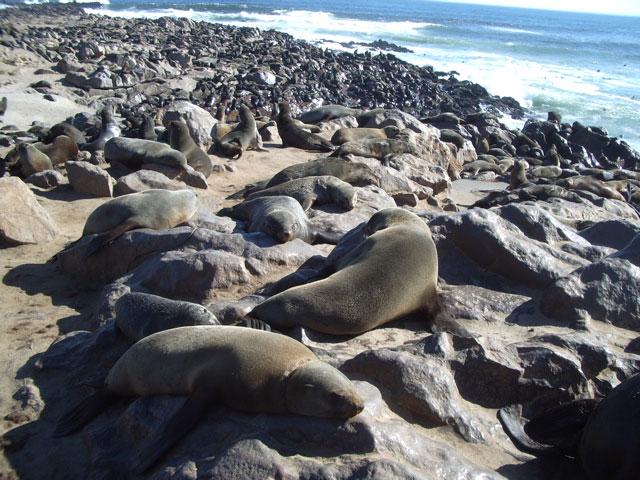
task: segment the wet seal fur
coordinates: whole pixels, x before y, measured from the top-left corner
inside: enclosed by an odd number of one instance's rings
[[[297,200],[306,212],[312,205],[335,204],[344,209],[349,210],[353,209],[357,200],[357,190],[348,183],[332,176],[311,176],[292,180],[250,194],[246,197],[249,200],[260,197],[282,195],[289,196]]]
[[[232,158],[240,158],[245,150],[252,148],[259,151],[268,151],[263,147],[261,135],[259,135],[256,122],[250,110],[247,106],[243,105],[239,107],[239,113],[240,123],[230,132],[224,135],[216,146],[216,150],[225,156]]]
[[[207,178],[211,175],[213,168],[211,160],[207,154],[198,146],[191,136],[187,124],[181,121],[170,121],[168,127],[169,143],[172,148],[183,153],[188,164],[197,171],[203,174]]]
[[[339,235],[316,230],[310,223],[306,214],[298,201],[288,196],[266,196],[248,200],[229,208],[225,208],[219,211],[217,215],[228,216],[249,222],[247,232],[262,232],[283,243],[299,238],[307,243],[326,243],[335,244],[341,239]]]
[[[201,325],[219,325],[220,323],[214,315],[202,305],[184,301],[173,300],[151,294],[136,292],[130,292],[119,298],[115,305],[116,324],[121,332],[127,337],[136,341],[155,333],[177,327]]]
[[[332,143],[320,136],[310,132],[300,127],[298,123],[292,118],[289,105],[285,102],[278,103],[279,112],[277,118],[277,126],[278,132],[282,140],[283,147],[293,147],[305,150],[309,150],[326,152],[333,151],[334,147]]]
[[[133,345],[112,367],[106,379],[104,387],[86,399],[59,420],[54,436],[65,436],[77,431],[111,405],[117,398],[159,395],[184,395],[189,397],[172,418],[163,426],[162,430],[139,454],[132,467],[135,473],[143,473],[195,426],[210,405],[219,403],[241,411],[261,413],[294,414],[325,418],[347,419],[360,413],[364,407],[364,403],[351,381],[335,368],[319,360],[307,347],[293,339],[276,333],[230,326],[194,326],[176,328],[151,335]]]
[[[298,326],[333,335],[357,335],[373,329],[393,320],[419,312],[434,316],[440,308],[437,294],[438,262],[437,252],[428,227],[424,221],[414,214],[399,208],[383,209],[373,215],[365,227],[365,232],[368,237],[335,263],[335,273],[323,279],[291,288],[275,295],[255,307],[247,316],[259,319],[277,329],[287,329]]]
[[[615,387],[607,397],[600,401],[596,399],[578,400],[555,408],[533,418],[528,423],[524,424],[515,406],[502,408],[497,414],[505,432],[519,450],[538,456],[555,458],[566,456],[577,459],[588,479],[593,480],[611,479],[620,480],[632,480],[638,478],[640,465],[640,373],[628,378]]]

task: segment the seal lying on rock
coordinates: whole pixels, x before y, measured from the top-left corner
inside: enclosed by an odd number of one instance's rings
[[[66,135],[60,135],[54,139],[52,143],[48,144],[39,142],[32,145],[36,148],[48,156],[51,161],[52,165],[58,165],[77,158],[79,151],[78,147],[75,141]]]
[[[168,127],[169,143],[172,148],[179,151],[184,154],[187,162],[191,167],[200,172],[207,178],[211,175],[213,167],[211,160],[207,154],[198,146],[191,136],[187,124],[181,121],[170,121]]]
[[[339,105],[325,105],[303,113],[298,118],[301,122],[315,124],[326,121],[347,116],[357,116],[361,114],[362,110],[355,109]]]
[[[637,478],[640,467],[640,375],[636,374],[621,383],[603,400],[579,400],[563,405],[534,418],[523,427],[521,419],[513,407],[507,407],[500,410],[498,416],[504,430],[519,450],[538,456],[567,456],[578,459],[587,477],[592,480],[614,479],[619,480],[632,480]]]
[[[127,231],[139,228],[149,228],[158,230],[172,228],[189,220],[195,213],[197,209],[197,196],[192,190],[179,190],[173,191],[157,189],[151,189],[142,192],[125,195],[112,199],[101,205],[92,212],[87,219],[83,231],[83,235],[98,234],[93,245],[89,249],[86,255],[90,255],[102,246],[112,241]]]
[[[262,232],[283,243],[299,238],[309,244],[320,243],[336,244],[340,239],[340,235],[317,231],[310,223],[307,216],[298,201],[288,196],[266,196],[245,201],[233,207],[220,210],[217,215],[228,216],[249,222],[248,232]]]
[[[226,156],[232,158],[240,158],[245,150],[252,148],[259,151],[268,151],[263,148],[262,139],[258,132],[256,122],[248,106],[242,105],[239,110],[240,123],[234,130],[224,135],[216,146],[217,151]]]
[[[219,325],[217,318],[203,306],[190,302],[173,300],[150,294],[135,292],[130,292],[119,298],[115,305],[116,324],[121,332],[130,339],[137,341],[154,333],[183,326],[208,325]]]
[[[58,436],[68,435],[78,430],[120,397],[129,397],[159,395],[188,395],[187,401],[166,424],[152,443],[141,451],[133,467],[135,473],[142,473],[150,467],[181,438],[193,428],[211,404],[220,403],[234,409],[250,412],[285,414],[290,413],[316,417],[346,419],[356,415],[364,409],[364,402],[349,379],[335,368],[321,361],[304,345],[288,337],[275,333],[230,326],[195,326],[176,328],[151,335],[133,345],[112,367],[102,388],[60,419],[54,434]]]
[[[359,186],[374,185],[379,186],[380,182],[371,169],[366,164],[346,161],[338,158],[321,158],[310,161],[292,165],[280,171],[271,178],[266,185],[266,187],[271,187],[294,179],[313,176],[323,176],[328,175],[333,176],[353,185]]]
[[[557,185],[567,189],[588,191],[604,198],[625,201],[624,197],[617,191],[606,186],[603,182],[592,177],[584,176],[578,176],[560,180],[555,183]]]
[[[375,158],[379,160],[384,160],[388,155],[405,153],[416,154],[415,148],[406,141],[398,139],[372,139],[370,138],[357,141],[348,142],[343,144],[334,151],[331,155],[333,157],[339,157],[351,154],[357,156],[369,158]]]
[[[249,200],[260,197],[280,195],[289,196],[297,200],[306,212],[312,205],[320,205],[333,203],[344,209],[349,210],[354,208],[357,198],[357,190],[348,183],[332,176],[311,176],[292,180],[252,193],[246,197]]]
[[[368,237],[336,263],[336,272],[324,279],[291,288],[275,295],[255,307],[247,316],[261,320],[277,329],[288,329],[298,325],[310,329],[334,335],[355,335],[363,333],[396,319],[418,312],[433,315],[440,309],[436,290],[438,275],[438,256],[428,226],[415,214],[399,208],[391,208],[379,211],[371,217],[365,228]]]
[[[185,170],[187,165],[187,160],[184,154],[164,143],[148,140],[120,137],[110,139],[105,145],[104,150],[105,160],[111,163],[116,162],[120,163],[132,169],[138,169],[144,164],[150,163],[164,165]]]
[[[338,146],[348,142],[359,141],[365,139],[381,139],[394,138],[401,130],[395,126],[387,126],[383,128],[341,128],[335,132],[331,139],[331,143]]]
[[[277,128],[282,141],[283,147],[293,147],[308,150],[321,151],[326,152],[334,150],[333,144],[319,135],[312,133],[299,127],[292,117],[288,103],[284,102],[278,103],[279,109],[277,120]]]

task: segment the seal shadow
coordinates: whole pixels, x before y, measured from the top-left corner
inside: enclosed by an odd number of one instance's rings
[[[496,472],[502,475],[509,480],[580,480],[584,479],[584,474],[576,464],[576,462],[569,459],[550,459],[534,458],[519,464],[507,464],[496,469]]]

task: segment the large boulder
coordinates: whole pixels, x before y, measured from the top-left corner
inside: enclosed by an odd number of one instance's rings
[[[70,184],[76,192],[97,197],[109,197],[113,196],[113,189],[114,179],[103,169],[90,163],[82,161],[70,161],[65,164]]]
[[[210,113],[202,108],[187,101],[177,101],[164,108],[164,112],[163,123],[167,126],[169,122],[183,118],[189,129],[191,136],[199,146],[207,147],[211,144],[212,138],[212,128],[216,125],[217,121]]]
[[[38,202],[35,195],[23,181],[16,177],[0,178],[0,193],[4,206],[0,211],[0,246],[4,247],[22,244],[31,244],[49,241],[56,236],[57,228],[54,222],[47,212]]]

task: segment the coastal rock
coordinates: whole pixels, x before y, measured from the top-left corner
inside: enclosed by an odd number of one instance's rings
[[[191,136],[198,145],[202,147],[206,147],[210,146],[212,139],[212,131],[217,121],[211,114],[202,108],[187,101],[177,101],[164,108],[163,122],[165,125],[174,120],[178,120],[182,118],[186,123],[189,129]]]
[[[2,208],[0,212],[0,246],[4,247],[25,244],[40,243],[52,240],[57,235],[57,226],[47,212],[38,202],[35,195],[23,181],[16,177],[0,178],[0,198],[2,198],[6,208]]]
[[[153,189],[180,190],[188,187],[185,183],[171,179],[159,172],[148,170],[139,170],[118,179],[113,188],[113,195],[117,196]]]
[[[65,177],[59,172],[55,170],[45,170],[47,171],[38,172],[31,175],[25,179],[25,183],[29,183],[41,188],[46,189],[53,188],[66,183]]]
[[[158,172],[168,178],[173,180],[182,182],[191,187],[202,189],[207,189],[208,185],[205,176],[188,165],[183,169],[175,168],[164,165],[152,163],[142,164],[142,170]]]
[[[109,197],[113,196],[113,187],[114,181],[108,173],[103,169],[87,162],[79,161],[70,161],[65,164],[70,184],[76,192],[98,197]]]

